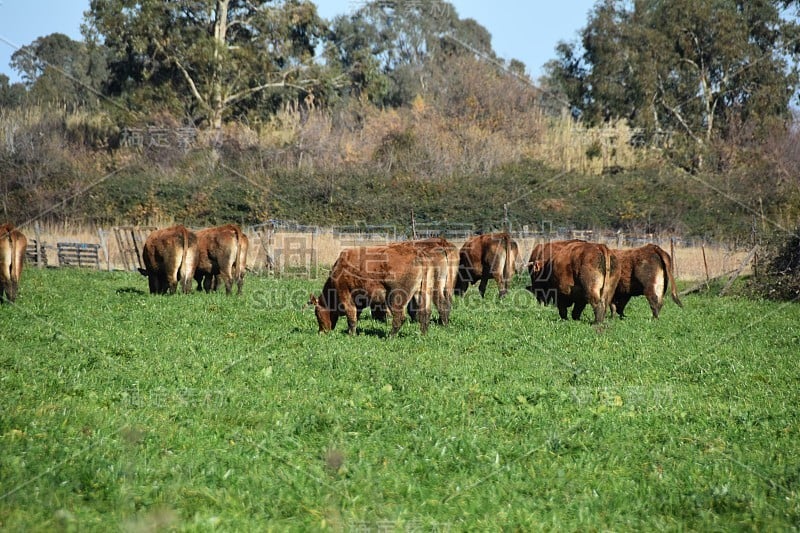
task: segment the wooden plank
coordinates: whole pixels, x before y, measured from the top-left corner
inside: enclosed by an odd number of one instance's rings
[[[65,266],[92,267],[100,269],[99,244],[83,243],[69,243],[59,242],[57,245],[57,253],[59,261],[59,266]]]
[[[735,272],[733,274],[730,278],[727,283],[720,292],[720,296],[724,295],[741,273],[751,261],[756,253],[758,249],[758,244],[751,249],[751,250]]]
[[[32,239],[28,241],[26,252],[26,261],[35,264],[39,267],[43,267],[47,266],[46,243],[40,242],[36,239]]]

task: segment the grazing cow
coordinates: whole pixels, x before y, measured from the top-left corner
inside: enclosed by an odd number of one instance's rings
[[[533,260],[529,267],[532,283],[528,288],[534,292],[538,289],[547,291],[536,297],[545,303],[555,301],[561,319],[567,319],[567,309],[574,304],[571,318],[578,320],[587,304],[591,305],[595,315],[594,324],[604,321],[606,309],[609,304],[619,277],[619,269],[611,252],[605,245],[578,241],[550,243],[550,253],[544,252],[544,259]],[[544,279],[540,279],[540,272]]]
[[[516,259],[518,255],[518,246],[508,232],[475,236],[466,241],[460,250],[458,278],[454,291],[458,295],[463,295],[470,285],[480,281],[478,289],[482,298],[484,295],[489,278],[494,278],[499,288],[499,297],[503,298],[508,290],[508,285],[514,274]]]
[[[664,302],[663,298],[670,287],[673,301],[680,307],[684,306],[678,297],[673,272],[672,260],[669,254],[657,245],[649,244],[639,248],[627,250],[611,250],[620,268],[620,278],[611,302],[612,316],[615,311],[621,318],[625,317],[624,310],[631,297],[644,295],[649,303],[654,318],[658,318],[660,310]]]
[[[439,314],[439,320],[443,326],[448,326],[454,291],[457,280],[459,267],[459,256],[457,247],[442,237],[435,237],[421,240],[410,241],[411,245],[426,252],[429,264],[433,271],[432,301]],[[409,310],[416,314],[416,300]]]
[[[455,285],[458,273],[459,263],[458,249],[451,243],[442,237],[436,237],[420,240],[408,241],[397,244],[410,245],[427,252],[424,256],[433,270],[432,301],[439,314],[439,322],[444,326],[448,325]],[[380,304],[374,304],[371,308],[372,317],[378,320],[385,321],[386,317],[386,307]],[[409,303],[407,310],[412,319],[416,319],[416,300],[412,299]]]
[[[198,255],[197,240],[196,234],[182,225],[177,225],[172,227],[153,231],[146,239],[142,252],[145,268],[139,268],[140,273],[148,277],[150,294],[175,294],[179,280],[184,293],[191,292],[193,278]]]
[[[197,282],[197,289],[206,291],[217,290],[220,282],[225,284],[226,294],[231,294],[233,283],[237,284],[237,292],[241,295],[246,265],[246,258],[249,241],[239,226],[232,224],[210,228],[196,232],[197,237],[198,259],[194,277]]]
[[[0,305],[6,299],[10,302],[15,302],[18,292],[19,283],[24,263],[27,240],[24,234],[18,230],[10,223],[0,225]]]
[[[355,335],[359,312],[365,308],[379,304],[388,307],[392,314],[392,327],[390,335],[395,335],[405,320],[405,309],[411,299],[416,297],[418,308],[417,314],[422,334],[427,331],[430,318],[430,303],[433,280],[433,269],[429,267],[428,253],[407,243],[400,243],[387,246],[365,247],[342,250],[319,296],[311,295],[309,303],[314,305],[320,333],[333,330],[340,316],[346,316],[349,334]]]
[[[545,305],[555,303],[556,290],[551,282],[552,278],[552,259],[555,253],[568,244],[575,242],[586,242],[576,239],[571,240],[559,241],[551,241],[544,243],[537,244],[532,251],[527,265],[531,280],[531,285],[525,288],[535,295],[538,302]]]

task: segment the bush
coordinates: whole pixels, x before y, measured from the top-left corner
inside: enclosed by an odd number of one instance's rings
[[[748,289],[753,295],[773,300],[786,301],[793,301],[800,298],[800,225],[795,230],[787,235],[784,233],[772,235],[766,239],[763,270],[758,272],[751,280]]]

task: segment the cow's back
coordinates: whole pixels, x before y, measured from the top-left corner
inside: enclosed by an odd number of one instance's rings
[[[16,300],[20,280],[24,263],[27,244],[27,239],[23,233],[18,230],[10,223],[0,224],[0,304],[6,297],[11,303]]]
[[[198,244],[196,234],[181,224],[172,227],[155,230],[149,234],[143,247],[142,256],[145,269],[140,269],[142,274],[148,276],[151,293],[174,292],[180,280],[183,292],[190,292],[195,269],[198,259]]]

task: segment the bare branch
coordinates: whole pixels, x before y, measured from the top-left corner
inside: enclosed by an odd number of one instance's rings
[[[223,104],[227,106],[234,102],[235,102],[253,94],[270,88],[287,87],[305,91],[310,84],[319,82],[315,79],[310,79],[300,80],[294,83],[290,83],[286,81],[286,77],[285,75],[281,81],[275,82],[265,83],[257,86],[251,87],[233,94],[223,100]]]

